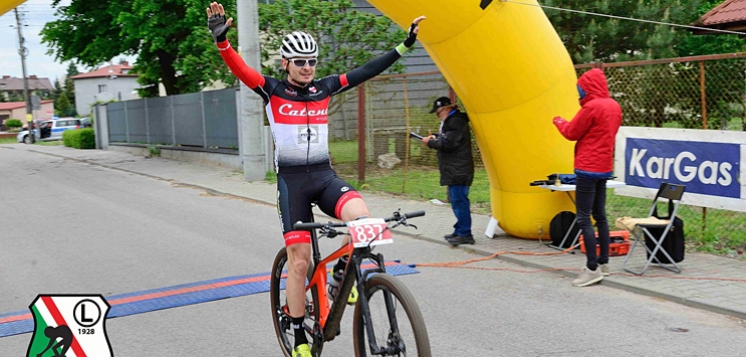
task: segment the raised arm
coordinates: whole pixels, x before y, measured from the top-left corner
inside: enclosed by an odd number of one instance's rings
[[[206,10],[208,18],[208,27],[220,52],[222,57],[231,70],[234,75],[251,89],[255,89],[264,85],[264,77],[256,70],[248,66],[232,47],[226,37],[228,31],[233,20],[231,17],[226,21],[224,8],[220,3],[212,2]]]
[[[349,88],[356,86],[371,78],[383,72],[394,63],[410,48],[414,45],[419,29],[418,25],[426,16],[420,16],[414,20],[409,29],[407,37],[404,41],[394,49],[376,58],[369,61],[363,65],[349,72],[345,75],[348,83]]]

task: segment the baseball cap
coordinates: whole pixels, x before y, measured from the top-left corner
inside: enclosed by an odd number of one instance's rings
[[[438,108],[451,105],[451,100],[447,97],[440,97],[434,101],[433,106],[429,113],[435,113]]]

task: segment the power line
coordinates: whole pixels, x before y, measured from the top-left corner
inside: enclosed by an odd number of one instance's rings
[[[733,31],[701,27],[656,21],[639,19],[627,17],[612,15],[596,13],[585,11],[569,9],[537,4],[527,3],[509,0],[500,0],[503,2],[544,8],[575,13],[611,18],[616,19],[633,21],[677,27],[700,30],[711,32],[716,32],[739,35],[743,36],[746,33]]]

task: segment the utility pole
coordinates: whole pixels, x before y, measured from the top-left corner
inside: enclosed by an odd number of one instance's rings
[[[19,13],[17,8],[14,9],[17,23],[17,27],[19,39],[19,54],[21,55],[22,63],[22,70],[24,82],[24,100],[25,100],[27,116],[26,117],[29,133],[29,139],[32,144],[35,142],[35,136],[33,130],[33,118],[29,92],[28,78],[27,76],[25,59],[28,54],[28,50],[25,46],[25,41],[22,35],[22,27]]]
[[[240,87],[238,118],[238,125],[241,132],[239,147],[243,163],[244,179],[248,181],[257,181],[264,180],[266,173],[266,168],[264,152],[264,127],[263,104],[262,99],[241,82]],[[261,67],[259,41],[258,10],[257,0],[237,0],[237,16],[238,38],[240,54],[247,65],[259,71]]]

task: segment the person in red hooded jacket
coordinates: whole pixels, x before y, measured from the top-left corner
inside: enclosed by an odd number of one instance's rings
[[[581,109],[570,122],[560,117],[554,117],[553,123],[567,140],[575,141],[574,169],[576,176],[576,201],[577,221],[581,229],[586,250],[587,262],[578,278],[572,282],[574,286],[583,287],[599,282],[609,273],[608,265],[610,240],[608,223],[605,211],[606,193],[606,182],[613,174],[613,157],[615,138],[622,121],[622,111],[620,105],[610,97],[606,77],[601,69],[590,69],[579,78],[577,88],[580,98]],[[596,222],[600,248],[600,256],[596,256],[596,239],[594,229],[590,219],[591,214]]]

